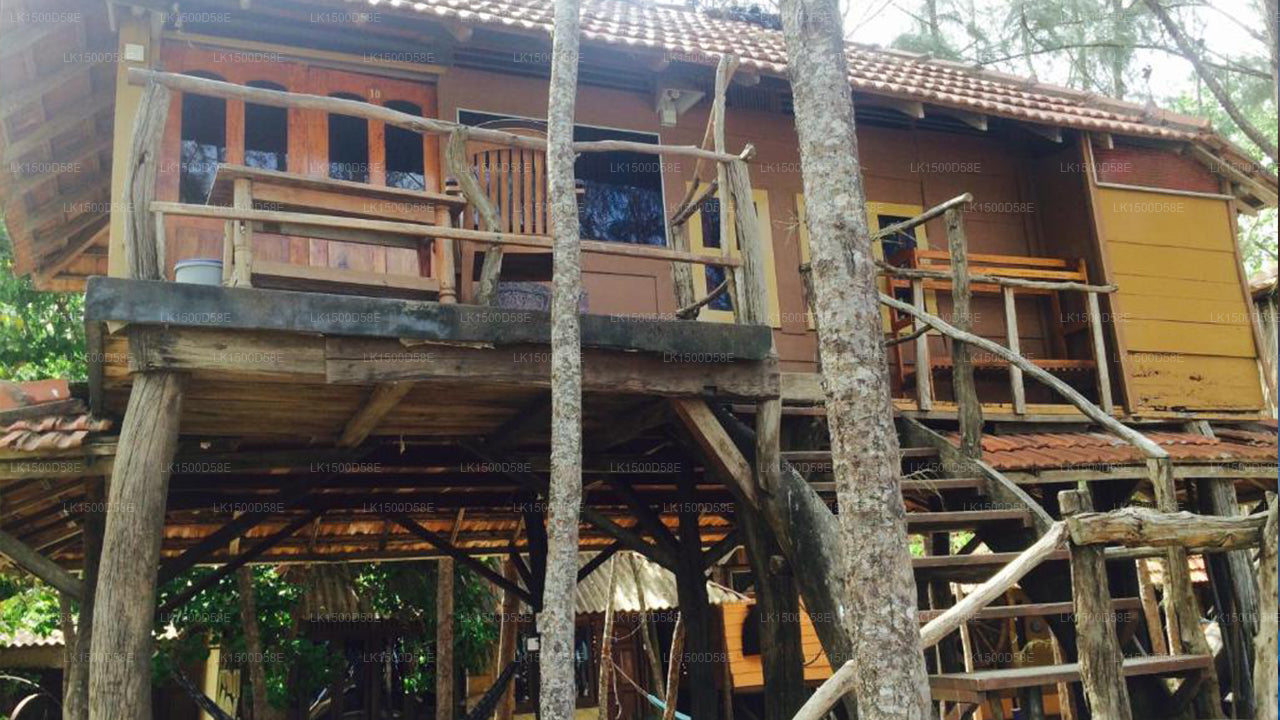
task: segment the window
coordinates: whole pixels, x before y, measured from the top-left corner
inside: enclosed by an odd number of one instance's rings
[[[387,125],[384,132],[384,140],[386,172],[386,186],[419,191],[426,190],[424,168],[424,143],[422,135],[399,127]],[[422,116],[422,108],[412,103],[403,101],[392,101],[385,104],[388,108],[417,116]]]
[[[770,326],[781,327],[772,239],[772,227],[767,190],[755,189],[752,194],[762,235],[761,242],[766,269],[765,276],[769,299]],[[699,210],[689,221],[691,250],[706,255],[723,255],[720,233],[720,204],[716,197],[708,197],[699,205]],[[700,298],[705,296],[724,280],[727,269],[714,266],[704,266],[704,272],[694,271],[694,283],[695,295]],[[718,297],[702,310],[699,318],[721,322],[733,322],[732,299],[726,294]],[[735,238],[730,239],[729,256],[736,258],[741,257]],[[729,220],[730,229],[734,227],[734,219],[731,213]]]
[[[287,171],[288,127],[288,110],[285,108],[246,103],[244,109],[244,164],[249,167],[279,171]],[[283,91],[284,87],[273,83],[262,81],[252,81],[247,84],[251,87]]]
[[[328,122],[329,178],[364,183],[369,182],[369,132],[368,123],[365,119],[338,114],[329,114]],[[347,93],[335,93],[331,97],[360,101],[364,101],[361,97]]]
[[[218,167],[226,158],[226,105],[225,100],[191,93],[184,93],[182,99],[180,135],[179,198],[182,203],[205,204],[211,191]],[[192,75],[217,80],[223,79],[215,75],[203,73],[189,73]]]
[[[920,226],[897,231],[891,235],[881,239],[882,255],[891,262],[895,261],[900,254],[918,247],[917,232]],[[909,220],[912,216],[903,216],[881,213],[877,213],[875,217],[876,221],[875,230],[883,230],[892,225]]]

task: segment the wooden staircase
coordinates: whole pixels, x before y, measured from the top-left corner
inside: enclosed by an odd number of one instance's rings
[[[942,654],[926,652],[934,701],[948,703],[948,716],[1004,720],[1015,707],[1029,720],[1060,717],[1064,690],[1081,679],[1078,663],[1056,661],[1040,652],[1021,655],[1033,635],[1042,640],[1047,635],[1049,619],[1069,619],[1075,608],[1069,597],[1037,602],[1023,597],[1009,597],[1007,604],[987,606],[969,624],[969,635],[977,634],[981,628],[996,629],[1001,642],[993,652],[970,651],[977,656],[967,670],[951,661],[940,661]],[[937,618],[956,598],[948,598],[937,607],[929,607],[935,595],[928,589],[985,581],[1017,557],[1021,550],[992,552],[974,537],[975,533],[1012,533],[1035,539],[1032,508],[996,502],[989,498],[985,478],[941,477],[937,449],[924,447],[903,448],[903,495],[906,502],[908,533],[924,536],[923,548],[962,546],[957,553],[916,555],[913,562],[921,604],[920,623]],[[1125,677],[1157,676],[1190,678],[1194,683],[1213,660],[1207,655],[1150,655],[1125,658]],[[1113,598],[1112,610],[1127,623],[1141,624],[1142,601],[1138,597]],[[1069,577],[1069,550],[1054,551],[1044,566]],[[1127,655],[1136,652],[1133,644],[1123,648]]]

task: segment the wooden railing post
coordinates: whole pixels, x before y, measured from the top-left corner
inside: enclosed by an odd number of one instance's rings
[[[1094,720],[1131,720],[1130,701],[1123,673],[1123,658],[1112,621],[1113,611],[1106,567],[1104,545],[1078,545],[1071,543],[1070,548],[1070,563],[1081,680],[1088,705]],[[1086,491],[1060,491],[1058,498],[1064,518],[1092,510],[1091,499]]]
[[[458,128],[449,133],[445,156],[447,170],[458,182],[462,194],[477,213],[483,230],[490,232],[498,232],[502,229],[497,212],[472,172],[466,152],[468,133],[466,129]],[[497,299],[497,286],[501,270],[503,248],[499,245],[490,245],[485,254],[478,288],[475,294],[475,303],[481,305],[492,305]],[[468,281],[468,270],[463,268],[464,282]]]
[[[920,411],[928,411],[932,409],[933,394],[932,389],[932,365],[930,355],[927,326],[922,320],[917,319],[914,325],[915,331],[920,333],[915,341],[916,384],[917,406]],[[924,284],[922,279],[912,278],[911,283],[913,306],[921,313],[927,312],[925,301]]]
[[[167,87],[151,81],[143,92],[134,125],[125,186],[125,205],[127,216],[125,239],[126,256],[131,278],[157,281],[165,277],[164,254],[158,243],[163,241],[163,234],[157,237],[157,224],[150,215],[150,206],[155,195],[160,149],[170,103],[170,93]]]
[[[1004,304],[1004,308],[1007,343],[1010,350],[1015,353],[1021,355],[1014,288],[1006,286],[1001,288]],[[1012,398],[1015,413],[1021,415],[1027,412],[1024,381],[1022,369],[1012,364],[1009,371]]]
[[[441,304],[455,304],[458,300],[457,278],[455,258],[456,244],[452,239],[436,237],[432,239],[433,257],[435,261],[433,272],[439,284],[438,298]],[[458,180],[453,175],[446,180],[445,189],[446,194],[457,198],[461,193]],[[451,209],[448,213],[448,224],[453,227],[461,227],[463,215],[461,209]]]
[[[233,261],[232,286],[251,287],[253,252],[252,246],[253,238],[252,224],[248,221],[243,220],[234,222],[232,250]],[[233,206],[237,209],[252,209],[253,202],[251,180],[238,178],[233,181]]]
[[[971,460],[980,460],[982,456],[981,440],[983,424],[981,404],[977,393],[970,347],[967,343],[953,340],[953,390],[957,404],[959,427],[961,439],[960,448],[964,456]],[[953,278],[953,324],[961,331],[968,332],[972,331],[971,294],[968,266],[967,241],[963,223],[962,208],[951,208],[944,213]]]
[[[714,150],[722,154],[726,149],[725,123],[727,86],[738,65],[737,56],[723,55],[718,62],[715,79],[715,92],[712,111],[712,137]],[[722,255],[732,255],[733,225],[730,221],[730,209],[737,204],[727,176],[731,169],[726,163],[720,162],[716,163],[719,204],[719,233]],[[732,302],[734,315],[738,322],[750,322],[742,318],[744,300],[749,291],[742,289],[739,277],[747,274],[733,269],[725,269],[725,277]],[[740,211],[737,219],[738,237],[743,236],[741,231],[743,220]],[[752,207],[751,194],[748,188],[747,199],[748,207]],[[746,248],[740,247],[740,251],[746,254]]]
[[[1114,414],[1114,408],[1104,334],[1098,292],[1091,291],[1087,293],[1088,311],[1096,368],[1099,396],[1103,410],[1109,414]]]

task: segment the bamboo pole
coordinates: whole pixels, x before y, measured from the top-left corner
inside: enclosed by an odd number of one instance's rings
[[[686,632],[682,612],[677,618],[670,647],[664,702],[663,720],[673,720],[676,710],[680,677],[680,669],[682,662],[684,641]]]

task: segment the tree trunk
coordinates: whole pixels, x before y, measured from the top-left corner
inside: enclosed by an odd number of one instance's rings
[[[893,421],[888,370],[882,342],[877,279],[868,229],[840,16],[835,0],[784,0],[781,6],[801,160],[811,250],[816,320],[844,548],[847,607],[842,614],[851,617],[856,690],[863,719],[923,720],[931,715],[930,697],[920,642],[915,588],[900,485],[899,448]]]
[[[537,618],[540,635],[540,706],[542,718],[572,718],[576,696],[573,659],[574,633],[574,597],[578,565],[579,509],[582,500],[581,447],[581,357],[578,307],[581,284],[579,222],[574,185],[573,129],[579,54],[579,0],[556,0],[548,111],[548,195],[553,242],[553,292],[551,316],[552,388],[551,459],[547,528],[548,548],[542,607]]]
[[[1278,525],[1277,496],[1271,493],[1268,497],[1269,510],[1267,523],[1263,532],[1258,573],[1260,605],[1259,626],[1255,641],[1255,661],[1253,682],[1256,718],[1276,718],[1278,701],[1277,690],[1278,675],[1277,668],[1277,559]]]
[[[676,710],[685,635],[685,627],[683,614],[679,614],[677,618],[671,641],[664,703],[663,720],[673,720]]]
[[[453,720],[455,703],[454,694],[455,673],[453,648],[454,644],[454,561],[449,558],[442,558],[437,561],[438,573],[436,591],[436,608],[437,614],[436,635],[436,720]]]
[[[105,579],[97,593],[93,618],[93,651],[90,657],[89,717],[93,720],[148,720],[152,717],[150,688],[156,582],[170,466],[176,448],[185,377],[171,372],[137,372],[118,441],[118,450],[109,491],[100,573]]]
[[[268,700],[264,662],[265,658],[258,617],[252,571],[247,565],[236,570],[236,579],[239,597],[239,609],[242,628],[245,638],[245,649],[248,656],[247,662],[252,692],[251,699],[254,720],[283,720],[283,713],[271,706]]]
[[[790,720],[807,697],[803,673],[804,656],[801,637],[801,610],[792,565],[784,559],[771,532],[758,512],[749,508],[744,508],[736,515],[749,563],[756,582],[756,600],[759,606],[760,652],[765,686],[769,691],[763,694],[764,720]]]

